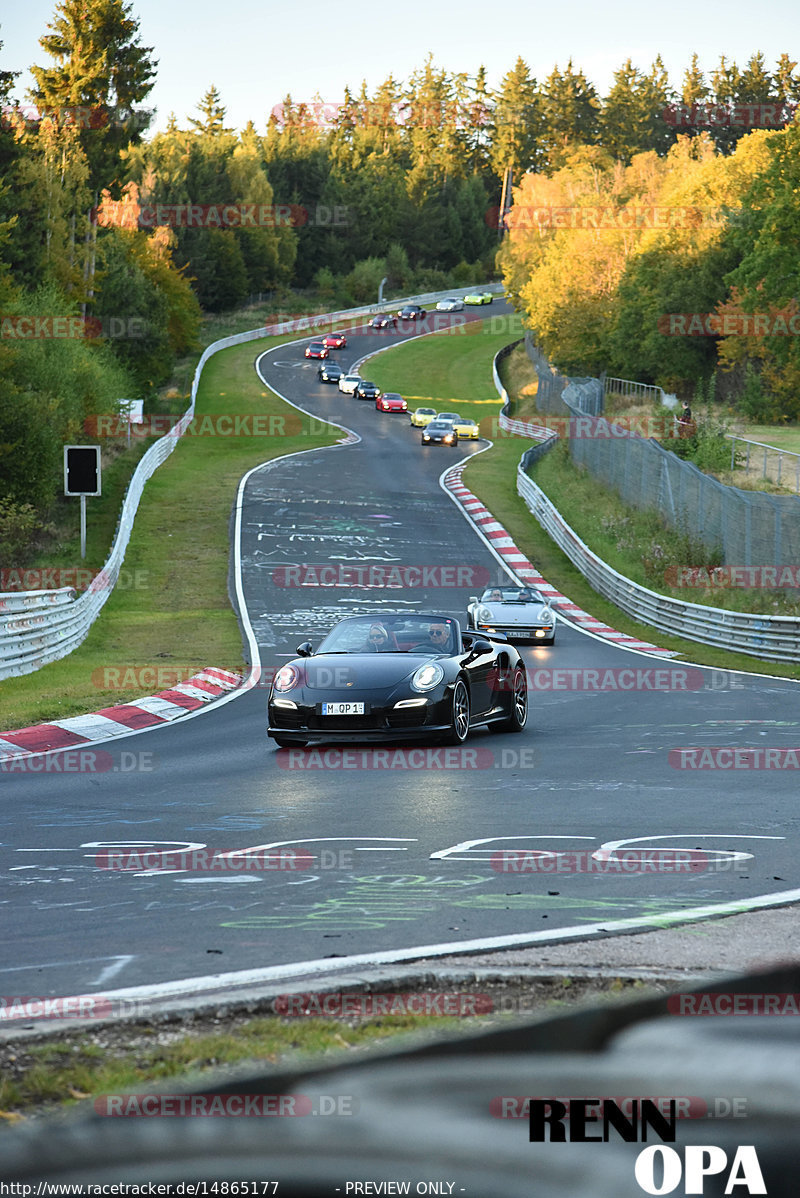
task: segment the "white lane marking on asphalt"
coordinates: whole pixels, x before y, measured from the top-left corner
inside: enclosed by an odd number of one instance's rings
[[[342,837],[318,837],[300,838],[275,842],[254,846],[219,854],[220,857],[233,857],[280,847],[287,847],[297,844],[322,842],[327,843],[331,842],[372,841],[397,842],[399,847],[400,842],[417,842],[417,838],[403,837],[344,836]],[[393,842],[389,847],[394,848]]]
[[[531,840],[536,839],[559,840],[594,840],[598,839],[592,836],[552,835],[521,835],[513,834],[506,836],[502,835],[465,841],[446,849],[435,851],[430,855],[431,859],[450,859],[464,861],[470,861],[479,860],[490,861],[493,854],[481,857],[479,853],[472,853],[468,856],[460,857],[451,856],[457,852],[469,852],[474,846],[486,844],[499,840]],[[513,851],[507,849],[503,851]]]
[[[635,837],[603,843],[593,856],[599,859],[607,860],[622,846],[637,844],[655,840],[690,839],[719,839],[728,840],[732,839],[763,840],[786,840],[783,836],[756,835],[723,833],[687,833],[658,834],[641,837]],[[713,853],[718,860],[753,860],[753,854],[721,849],[703,849],[704,854]],[[686,846],[660,845],[659,851],[666,849],[670,851],[683,852],[687,851]]]
[[[112,962],[121,962],[120,968],[134,958],[128,956],[114,956],[116,957],[81,958],[51,962],[38,962],[34,964],[0,967],[0,973],[21,972],[50,968],[63,968],[68,966],[94,964],[107,961]]]
[[[102,970],[98,976],[91,984],[98,986],[103,984],[122,970],[135,959],[135,955],[125,955],[117,958]]]

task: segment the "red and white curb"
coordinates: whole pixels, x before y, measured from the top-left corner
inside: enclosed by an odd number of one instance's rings
[[[461,462],[444,475],[444,484],[476,527],[488,541],[496,552],[519,578],[533,586],[573,623],[591,633],[625,648],[633,649],[665,658],[678,656],[675,651],[665,649],[616,630],[586,612],[549,584],[518,548],[507,531],[484,505],[461,481],[462,473],[468,462]]]
[[[69,749],[130,734],[139,730],[169,723],[199,708],[223,694],[242,686],[241,675],[209,666],[186,681],[156,695],[102,709],[93,713],[57,720],[31,727],[0,733],[0,762],[52,750]]]

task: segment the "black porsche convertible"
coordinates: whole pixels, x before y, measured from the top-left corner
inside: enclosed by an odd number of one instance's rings
[[[456,745],[464,742],[472,728],[489,725],[506,732],[520,732],[527,719],[527,679],[520,653],[501,636],[487,637],[476,632],[462,632],[459,621],[444,615],[413,613],[382,613],[378,616],[352,616],[339,621],[314,652],[310,641],[297,647],[298,657],[281,667],[275,675],[268,699],[268,734],[281,747],[306,745],[310,740],[371,741],[429,738]]]

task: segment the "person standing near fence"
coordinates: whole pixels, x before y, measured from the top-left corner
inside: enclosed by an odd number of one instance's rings
[[[697,425],[693,418],[690,406],[688,400],[682,401],[682,410],[681,415],[677,418],[678,430],[678,434],[680,438],[688,438],[694,435],[697,430]]]

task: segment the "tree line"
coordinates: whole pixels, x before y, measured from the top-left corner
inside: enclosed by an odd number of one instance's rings
[[[634,156],[626,166],[601,147],[576,147],[561,169],[547,175],[529,174],[522,179],[505,222],[508,227],[498,258],[508,289],[546,355],[563,371],[577,375],[608,375],[653,383],[686,397],[713,394],[757,422],[800,419],[800,205],[800,121],[796,120],[781,131],[754,131],[742,137],[730,155],[718,150],[708,136],[679,138],[663,158],[651,150]]]

